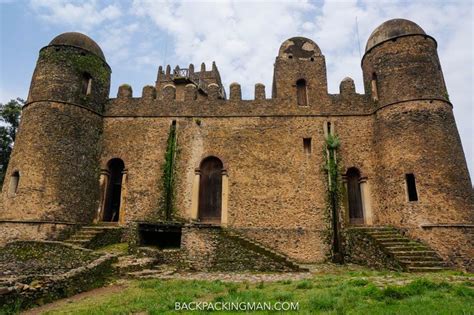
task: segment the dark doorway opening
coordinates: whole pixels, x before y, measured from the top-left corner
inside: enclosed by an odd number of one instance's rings
[[[144,224],[140,224],[138,229],[139,231],[139,241],[140,245],[145,246],[152,246],[157,247],[161,249],[175,249],[180,248],[181,244],[181,239],[182,231],[181,226],[173,225],[164,225]]]
[[[220,223],[221,221],[222,186],[222,177],[223,163],[217,157],[208,157],[201,162],[200,169],[199,203],[199,219],[201,222],[212,223]]]
[[[348,195],[349,215],[349,219],[351,224],[364,224],[361,192],[360,185],[360,171],[356,168],[349,168],[346,174]]]
[[[114,158],[109,161],[108,165],[109,177],[109,181],[107,189],[104,212],[102,220],[108,222],[118,222],[119,218],[119,212],[121,203],[122,183],[123,172],[125,167],[123,161],[118,158]]]

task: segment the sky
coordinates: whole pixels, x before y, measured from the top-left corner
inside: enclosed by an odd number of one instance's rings
[[[474,31],[473,4],[472,0],[442,1],[374,1],[360,0],[326,1],[174,1],[140,0],[126,1],[0,0],[0,103],[18,97],[26,98],[39,50],[46,45],[58,34],[70,31],[82,32],[96,41],[102,49],[112,70],[111,98],[116,96],[119,85],[126,83],[132,86],[135,96],[141,96],[142,86],[155,83],[158,66],[165,65],[187,67],[191,62],[198,68],[202,61],[210,68],[213,60],[217,63],[227,94],[230,82],[241,83],[243,99],[252,99],[255,82],[265,84],[267,95],[271,95],[273,64],[279,47],[284,40],[294,36],[308,37],[316,42],[326,57],[329,93],[338,93],[340,80],[348,76],[354,79],[358,93],[364,93],[360,63],[368,36],[378,25],[391,18],[404,18],[414,21],[438,41],[438,52],[470,172],[474,175],[474,128],[473,89],[474,65],[473,36]]]

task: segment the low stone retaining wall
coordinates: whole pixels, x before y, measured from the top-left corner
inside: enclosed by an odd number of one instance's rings
[[[20,263],[21,267],[16,270],[6,270],[2,268],[0,283],[0,311],[15,311],[39,304],[43,304],[56,299],[68,296],[100,286],[104,283],[105,278],[112,271],[111,264],[117,260],[114,255],[106,254],[100,255],[86,249],[59,242],[32,242],[25,241],[10,243],[0,251],[0,258],[11,259],[16,255],[17,259],[16,264]],[[60,268],[55,274],[53,268],[49,268],[48,252],[53,256],[52,260],[53,264],[58,264],[57,258],[63,255],[64,265],[73,267],[66,271]],[[29,267],[30,262],[36,272],[29,274],[23,271]],[[40,266],[34,261],[39,260],[46,265],[43,273]],[[40,254],[35,255],[34,248],[37,247]],[[36,257],[40,255],[46,255],[46,257]],[[21,255],[29,255],[24,257]]]
[[[0,247],[9,242],[23,240],[59,240],[64,239],[74,231],[80,227],[80,225],[65,222],[33,221],[18,221],[0,220]]]
[[[354,229],[349,228],[343,231],[343,236],[344,242],[343,246],[344,250],[344,261],[379,269],[384,269],[401,270],[403,269],[397,261],[387,253],[382,250],[382,247],[377,244],[375,240],[363,231],[356,228]]]

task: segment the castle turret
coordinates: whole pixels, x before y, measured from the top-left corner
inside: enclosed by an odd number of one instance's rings
[[[272,94],[272,98],[287,99],[301,106],[310,106],[322,98],[327,97],[327,80],[325,59],[316,43],[309,39],[301,37],[294,37],[285,41],[281,46],[275,63]]]
[[[109,94],[111,71],[99,46],[87,36],[77,33],[64,33],[53,39],[48,46],[41,49],[32,80],[27,103],[24,107],[18,135],[8,169],[2,193],[3,209],[0,215],[2,219],[55,221],[82,223],[91,222],[98,208],[99,192],[99,164],[100,138],[102,131],[102,111]]]
[[[472,204],[473,200],[472,186],[452,110],[452,106],[448,98],[437,52],[437,42],[413,22],[401,19],[394,19],[381,24],[369,38],[362,64],[366,93],[371,95],[375,109],[374,143],[378,181],[376,185],[376,194],[383,197],[379,200],[376,224],[391,224],[407,228],[414,233],[424,224],[448,224],[472,222],[473,216]]]

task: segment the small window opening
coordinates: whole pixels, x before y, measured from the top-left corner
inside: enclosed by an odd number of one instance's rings
[[[176,249],[180,248],[181,244],[181,236],[182,234],[181,227],[177,226],[171,226],[148,224],[139,224],[139,231],[140,245],[145,246],[152,246],[157,247],[161,249]]]
[[[408,197],[408,201],[418,201],[418,197],[417,193],[415,177],[414,174],[410,173],[405,175],[407,190]]]
[[[11,176],[10,181],[9,188],[8,192],[9,196],[14,196],[16,195],[19,183],[20,177],[19,171],[15,171]]]
[[[314,57],[312,57],[311,56],[310,61],[314,61]]]
[[[291,59],[294,57],[291,55],[289,55],[288,58]]]
[[[91,94],[92,90],[92,78],[90,74],[88,73],[84,73],[83,77],[82,88],[82,93],[87,96]]]
[[[176,126],[176,120],[172,120],[172,126]]]
[[[303,138],[304,152],[307,154],[311,154],[311,140],[313,139],[309,138]]]
[[[331,127],[331,122],[327,122],[327,131],[328,135],[331,135],[332,133],[332,128],[331,130],[332,125]]]
[[[304,79],[300,79],[296,82],[297,92],[297,102],[299,106],[307,106],[307,87],[306,82]]]
[[[378,101],[378,97],[377,80],[377,76],[375,72],[372,75],[371,86],[371,90],[372,98],[374,101]]]

